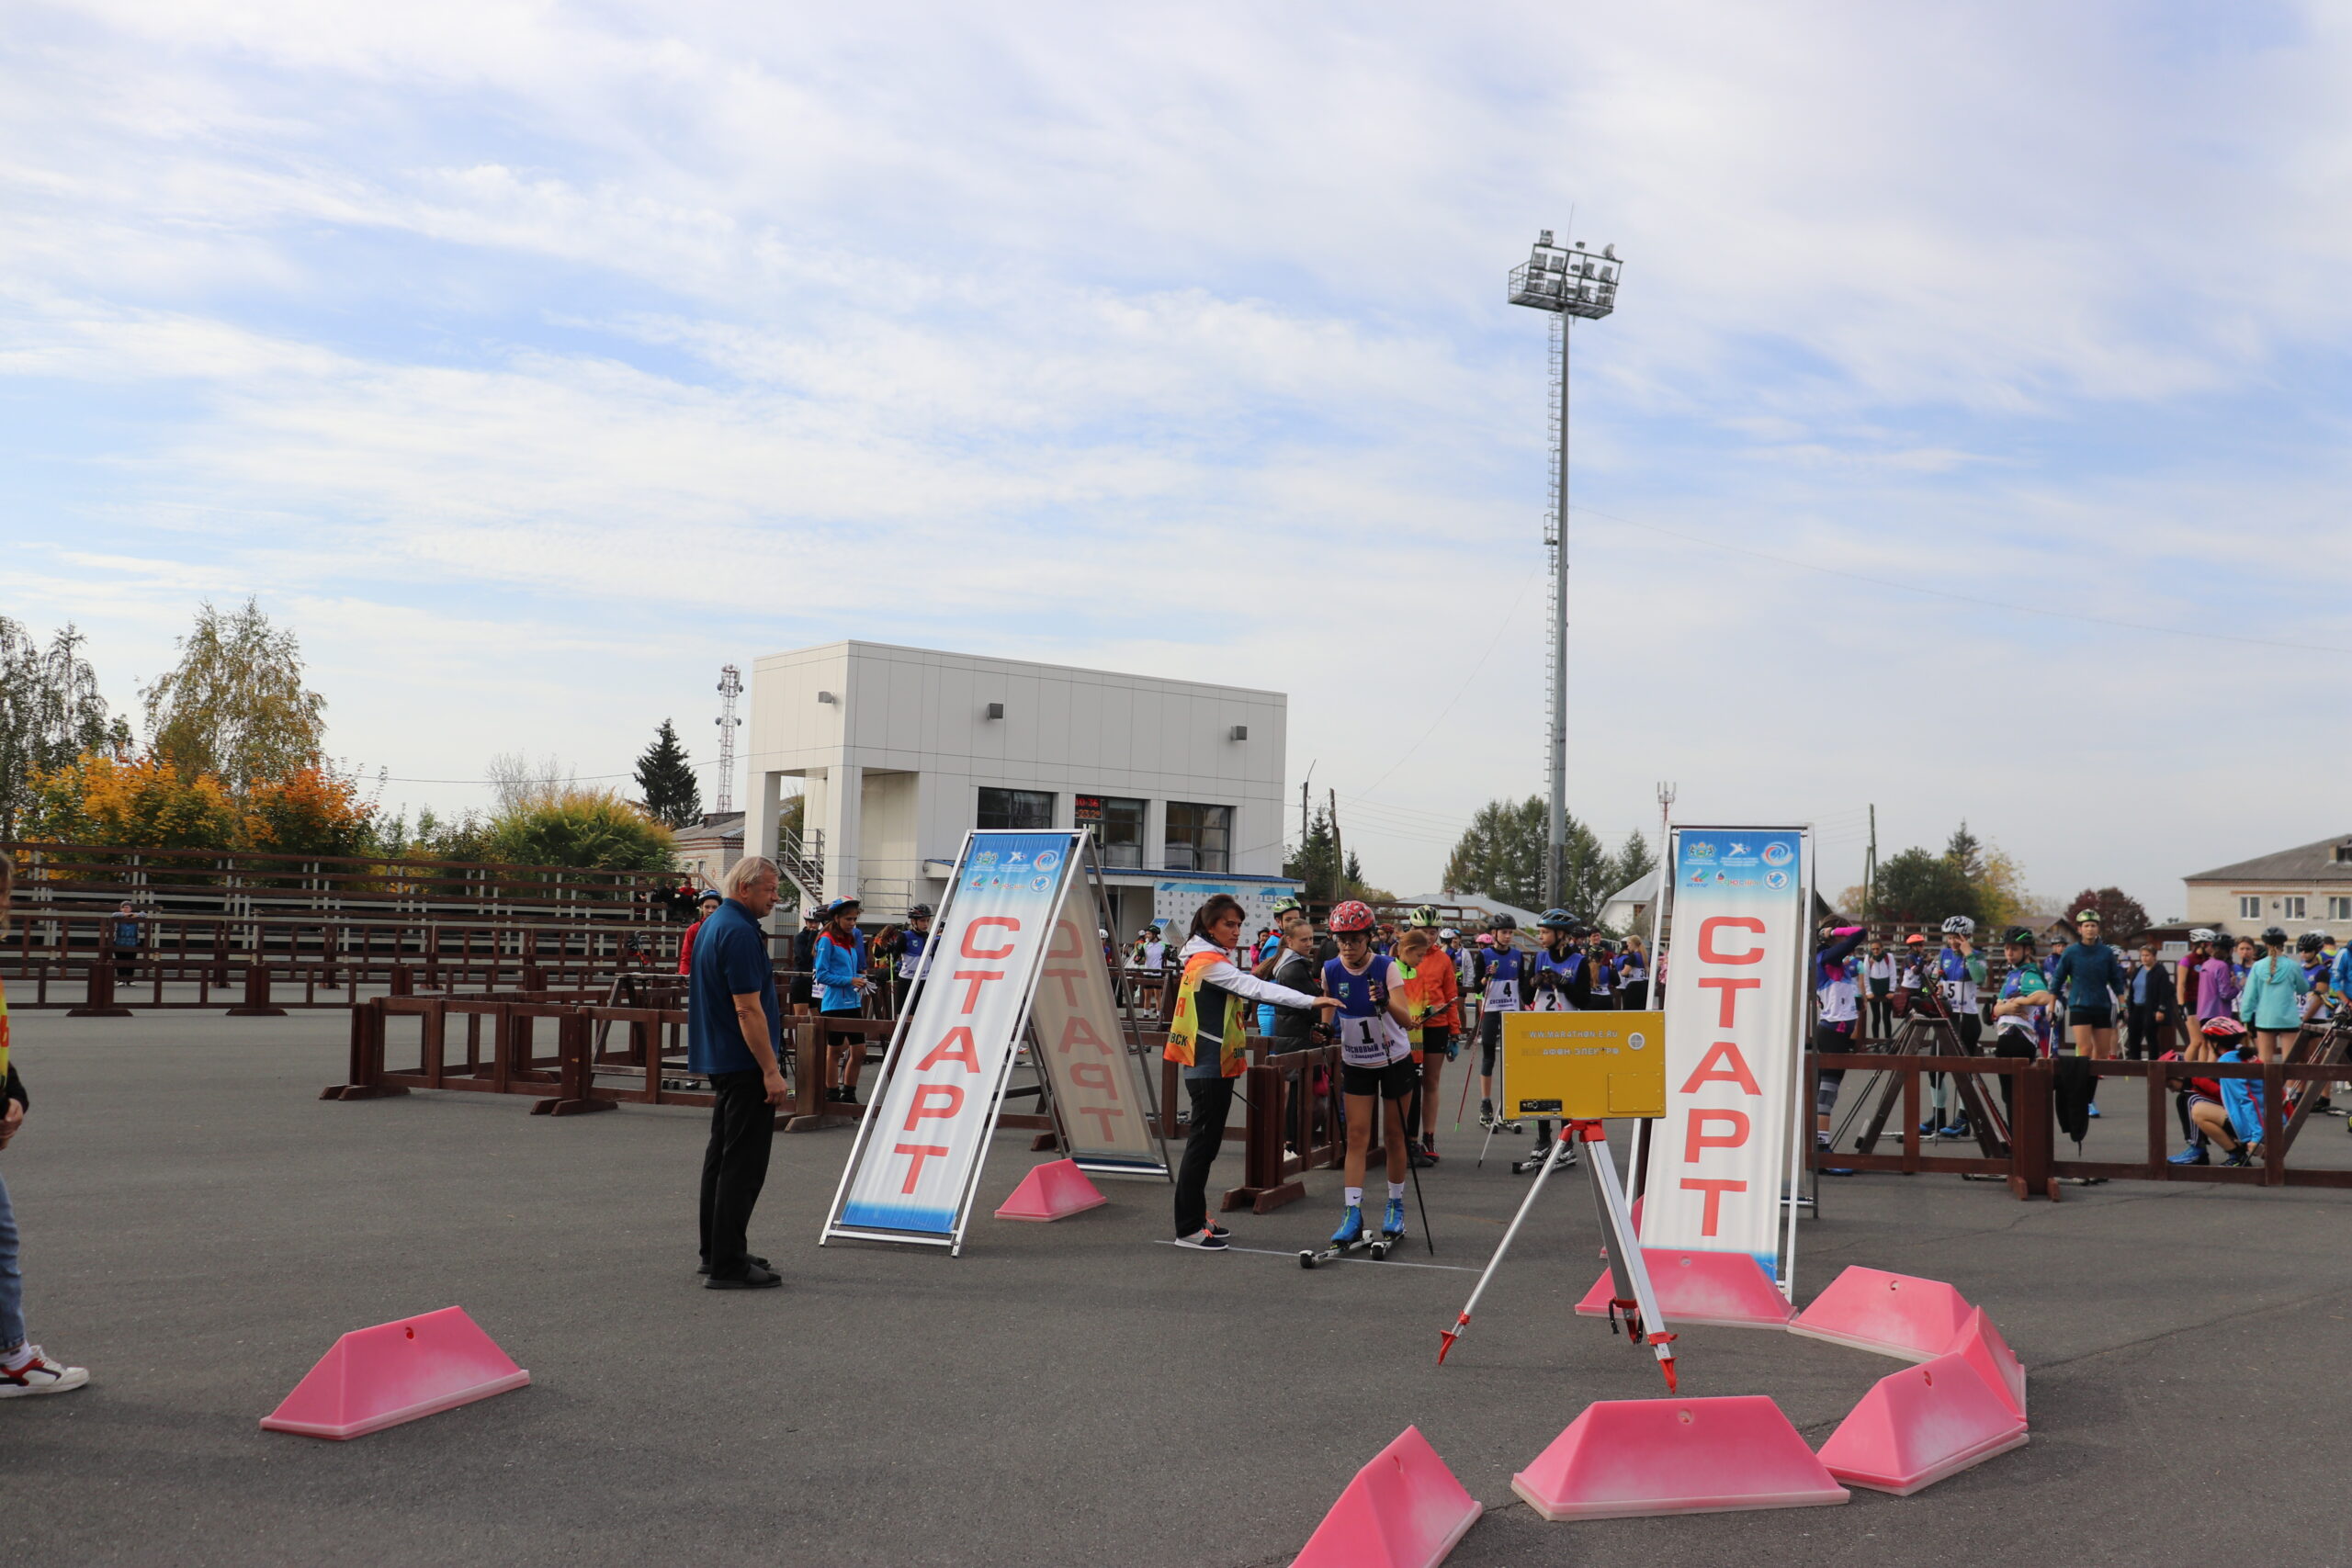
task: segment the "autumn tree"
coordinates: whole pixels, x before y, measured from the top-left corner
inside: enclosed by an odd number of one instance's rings
[[[71,623],[55,634],[46,648],[37,643],[18,622],[0,615],[0,840],[16,838],[35,801],[35,776],[65,768],[83,753],[119,756],[128,752],[132,739],[126,720],[110,713],[91,665],[81,652],[85,638]]]
[[[320,760],[325,699],[304,685],[304,665],[295,635],[275,628],[252,598],[240,608],[223,614],[208,602],[200,607],[191,634],[177,640],[181,659],[175,668],[143,691],[151,749],[157,758],[190,775],[213,774],[241,799],[257,781],[280,780]]]

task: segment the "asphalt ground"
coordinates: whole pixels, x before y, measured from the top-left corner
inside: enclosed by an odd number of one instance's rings
[[[2000,1185],[1928,1177],[1831,1180],[1799,1244],[1801,1301],[1849,1262],[1947,1279],[1990,1313],[2030,1370],[2033,1441],[1907,1500],[1860,1491],[1842,1508],[1550,1525],[1514,1500],[1508,1481],[1591,1400],[1659,1395],[1653,1363],[1569,1308],[1600,1270],[1583,1186],[1557,1179],[1446,1367],[1433,1352],[1525,1188],[1464,1134],[1425,1183],[1438,1252],[1301,1271],[1295,1259],[1336,1221],[1336,1177],[1317,1172],[1304,1203],[1232,1221],[1244,1250],[1211,1257],[1170,1247],[1165,1186],[1106,1182],[1110,1205],[1047,1226],[986,1218],[1032,1161],[1025,1134],[999,1140],[966,1255],[815,1240],[850,1134],[782,1136],[752,1239],[788,1279],[781,1292],[705,1292],[693,1272],[700,1114],[636,1107],[581,1119],[528,1118],[524,1099],[450,1093],[345,1104],[314,1098],[343,1074],[343,1014],[247,1021],[190,1012],[99,1021],[18,1012],[15,1034],[36,1105],[4,1168],[23,1225],[33,1337],[94,1372],[84,1392],[0,1405],[0,1564],[622,1563],[700,1560],[824,1564],[1272,1564],[1288,1562],[1356,1468],[1414,1423],[1489,1511],[1449,1561],[1460,1564],[2143,1564],[2216,1558],[2272,1567],[2352,1562],[2352,1532],[2336,1500],[2352,1343],[2352,1194],[2138,1183],[2069,1190],[2062,1204],[2016,1202]],[[255,1426],[341,1332],[458,1303],[534,1374],[531,1388],[342,1444],[260,1432]],[[1691,1327],[1679,1344],[1686,1393],[1769,1393],[1816,1446],[1893,1361],[1777,1333]],[[2128,1142],[2140,1124],[2128,1110],[2093,1135]],[[2352,1145],[2332,1120],[2306,1134]],[[1232,1145],[1216,1184],[1239,1179]]]

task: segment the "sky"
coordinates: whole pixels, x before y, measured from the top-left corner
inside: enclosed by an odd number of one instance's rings
[[[621,773],[669,716],[712,783],[718,666],[847,637],[1287,691],[1292,781],[1330,790],[1374,882],[1421,892],[1481,802],[1544,789],[1546,321],[1504,300],[1505,275],[1545,227],[1625,258],[1618,311],[1573,333],[1570,807],[1611,840],[1656,826],[1660,780],[1688,821],[1816,824],[1829,890],[1858,881],[1872,806],[1882,858],[1969,823],[2052,898],[2110,882],[2173,915],[2185,873],[2344,831],[2341,726],[2312,701],[2348,655],[2346,420],[2352,371],[2352,10],[2264,4],[1861,6],[1667,1],[1647,6],[869,6],[0,2],[0,611],[41,632],[72,620],[119,705],[166,668],[198,602],[250,596],[302,639],[337,758],[385,774],[388,809],[479,806],[492,754],[558,758],[588,778]]]

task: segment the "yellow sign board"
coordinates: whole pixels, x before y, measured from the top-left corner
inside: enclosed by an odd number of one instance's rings
[[[1662,1011],[1513,1011],[1502,1015],[1505,1115],[1513,1118],[1549,1117],[1574,1120],[1663,1117],[1668,1110]]]

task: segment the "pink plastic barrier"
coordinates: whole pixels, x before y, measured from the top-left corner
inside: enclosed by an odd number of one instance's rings
[[[2021,1421],[2026,1418],[2026,1373],[2020,1362],[1982,1308],[1972,1311],[1968,1325],[1952,1347],[1952,1351],[1967,1359]]]
[[[1819,1457],[1831,1474],[1848,1483],[1905,1497],[1995,1455],[2027,1444],[2028,1433],[2024,1421],[1963,1355],[1951,1353],[1892,1373],[1874,1385],[1824,1445]]]
[[[1107,1203],[1107,1198],[1097,1190],[1072,1160],[1065,1158],[1035,1167],[994,1214],[999,1220],[1051,1221]]]
[[[1807,1307],[1786,1325],[1791,1333],[1921,1362],[1947,1352],[1968,1325],[1972,1307],[1950,1283],[1849,1266]]]
[[[272,1414],[260,1421],[263,1428],[335,1439],[347,1439],[527,1385],[531,1379],[458,1306],[344,1334]]]
[[[1643,1253],[1667,1325],[1679,1324],[1785,1328],[1793,1309],[1751,1257],[1739,1253],[1691,1251],[1643,1247]],[[1575,1309],[1580,1315],[1607,1316],[1614,1288],[1606,1269]]]
[[[1850,1494],[1838,1483],[1770,1397],[1748,1395],[1683,1400],[1600,1401],[1588,1407],[1528,1468],[1512,1478],[1513,1491],[1549,1521],[1835,1505],[1849,1501]]]
[[[1352,1478],[1296,1559],[1292,1568],[1432,1568],[1442,1562],[1481,1515],[1483,1506],[1470,1496],[1418,1429],[1410,1426]]]

